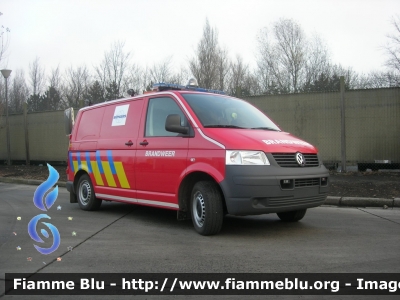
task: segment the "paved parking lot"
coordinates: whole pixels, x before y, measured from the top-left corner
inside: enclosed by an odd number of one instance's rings
[[[101,209],[95,212],[80,211],[78,204],[70,204],[68,194],[64,188],[60,188],[58,199],[47,213],[52,219],[47,221],[56,226],[60,232],[61,243],[57,251],[49,255],[41,255],[33,246],[34,242],[27,233],[27,226],[32,217],[43,212],[34,206],[32,199],[36,186],[0,183],[0,276],[1,292],[4,293],[4,274],[14,272],[32,273],[37,272],[53,273],[114,272],[195,272],[208,273],[247,272],[274,273],[307,272],[400,273],[400,267],[400,209],[320,207],[308,210],[304,219],[297,223],[282,223],[275,214],[258,216],[238,217],[226,216],[220,235],[205,237],[197,234],[192,227],[191,221],[176,221],[176,212],[146,207],[115,203],[103,202]],[[73,247],[71,252],[67,247]]]

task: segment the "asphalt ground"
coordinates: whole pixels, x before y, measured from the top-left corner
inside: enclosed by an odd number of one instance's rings
[[[87,272],[100,273],[187,273],[375,273],[400,273],[400,208],[365,208],[325,206],[309,209],[304,219],[296,223],[281,222],[275,214],[242,217],[226,216],[220,235],[204,237],[194,231],[191,221],[177,221],[175,211],[104,201],[99,211],[92,212],[82,211],[77,204],[70,204],[68,192],[61,187],[56,202],[47,213],[51,218],[50,222],[58,228],[61,238],[60,247],[50,255],[41,255],[33,246],[34,242],[26,231],[31,218],[43,212],[34,206],[32,199],[37,186],[0,183],[0,293],[5,291],[5,273],[83,273]],[[43,299],[45,296],[5,296],[5,299]],[[116,299],[111,296],[80,296],[76,299]],[[162,296],[147,296],[138,298],[158,299]],[[55,299],[69,299],[68,296],[51,296]],[[344,296],[343,299],[357,299],[362,297]],[[231,299],[232,296],[219,296],[218,299]],[[293,298],[273,296],[280,299]],[[205,296],[190,296],[195,299]],[[325,297],[319,296],[314,299],[320,299]],[[43,247],[51,246],[45,243]],[[174,296],[183,299],[190,298]]]

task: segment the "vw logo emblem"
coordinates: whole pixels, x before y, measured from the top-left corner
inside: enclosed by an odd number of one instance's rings
[[[296,160],[300,167],[301,165],[302,167],[305,166],[306,163],[304,155],[301,153],[297,152],[295,156],[296,158]]]

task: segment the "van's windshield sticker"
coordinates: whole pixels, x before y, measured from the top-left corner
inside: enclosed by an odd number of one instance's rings
[[[129,107],[129,104],[125,104],[127,105],[116,106],[114,113],[112,122],[112,126],[121,126],[125,125]]]
[[[306,142],[298,140],[261,140],[268,145],[279,144],[299,145],[310,146],[310,144]]]
[[[145,154],[145,156],[149,156],[166,157],[174,157],[175,155],[175,151],[146,151]]]

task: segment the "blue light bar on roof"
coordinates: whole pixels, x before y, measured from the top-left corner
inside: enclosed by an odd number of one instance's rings
[[[225,95],[225,92],[217,90],[208,89],[200,88],[196,87],[196,88],[188,86],[178,85],[179,84],[161,83],[157,83],[153,85],[153,90],[163,91],[168,90],[184,90],[201,92],[205,92],[219,94]]]
[[[184,90],[186,87],[182,85],[166,83],[155,83],[157,84],[153,84],[153,89],[158,89],[159,91],[170,90]]]
[[[201,92],[205,92],[219,94],[225,95],[225,92],[217,90],[208,89],[200,88],[187,88],[187,90],[189,90]]]

